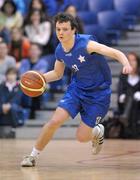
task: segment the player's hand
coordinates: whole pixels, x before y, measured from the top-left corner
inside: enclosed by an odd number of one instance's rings
[[[124,74],[128,74],[132,73],[133,69],[132,68],[129,64],[125,65],[123,67],[122,73]]]

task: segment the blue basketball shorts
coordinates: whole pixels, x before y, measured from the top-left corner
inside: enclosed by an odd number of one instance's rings
[[[60,107],[66,110],[70,115],[73,119],[79,112],[81,116],[81,120],[88,126],[92,128],[101,121],[101,120],[106,114],[109,108],[110,101],[111,91],[110,89],[102,90],[91,93],[83,91],[79,91],[75,88],[69,88],[62,99],[60,101],[58,105],[58,107]]]

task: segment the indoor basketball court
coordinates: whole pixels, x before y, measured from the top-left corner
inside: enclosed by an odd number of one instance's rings
[[[0,180],[101,180],[105,179],[110,180],[140,180],[140,149],[140,141],[132,140],[105,140],[104,146],[101,153],[99,155],[93,156],[91,153],[91,148],[90,143],[84,144],[78,142],[74,140],[54,140],[50,142],[48,146],[41,155],[39,159],[36,167],[30,168],[24,168],[20,167],[20,163],[23,157],[31,151],[34,140],[0,140]]]
[[[0,113],[0,180],[140,180],[140,88],[140,68],[139,64],[140,56],[140,0],[48,0],[0,0]],[[76,116],[74,120],[66,121],[59,129],[39,157],[36,167],[21,167],[21,163],[24,157],[34,151],[34,156],[26,158],[25,166],[34,165],[34,161],[45,141],[50,139],[57,126],[68,117],[68,113],[72,116],[76,115],[79,111],[81,115]],[[100,121],[106,114],[108,106],[109,110],[104,122],[106,132],[105,137],[111,139],[105,139],[103,147],[99,154],[93,156],[91,143],[81,143],[75,140],[75,131],[80,127],[78,133],[82,140],[92,139],[93,143],[99,147],[103,143],[104,129],[101,124],[99,126]],[[38,146],[34,147],[37,138],[44,124],[51,120],[50,124],[46,126]],[[110,90],[110,86],[112,91],[110,107],[109,107]],[[57,111],[54,117],[53,115],[59,105],[62,109]],[[108,56],[105,60],[102,56]],[[90,129],[95,128],[92,133]],[[123,78],[122,73],[126,75]],[[81,118],[84,123],[81,123]],[[106,46],[112,47],[111,49]]]

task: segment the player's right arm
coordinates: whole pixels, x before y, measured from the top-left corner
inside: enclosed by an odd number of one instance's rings
[[[64,63],[57,60],[56,60],[54,68],[54,70],[48,72],[44,74],[43,74],[45,78],[47,83],[58,80],[62,78],[64,73],[65,65]]]

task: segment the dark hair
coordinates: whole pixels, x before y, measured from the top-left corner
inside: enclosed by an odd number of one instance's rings
[[[24,26],[30,24],[32,24],[31,20],[31,16],[36,12],[38,12],[40,15],[40,21],[41,23],[45,21],[45,18],[43,14],[40,10],[34,9],[32,9],[29,13],[25,19],[24,24]]]
[[[67,13],[59,13],[54,17],[55,27],[57,22],[61,23],[66,22],[70,22],[71,26],[71,29],[74,29],[75,27],[77,33],[77,27],[78,27],[76,19],[71,15]]]
[[[3,6],[2,5],[1,10],[4,14],[5,12],[5,6],[8,4],[10,4],[13,8],[12,16],[13,15],[16,13],[17,9],[17,7],[15,3],[13,2],[15,1],[9,0],[5,0]]]
[[[137,71],[140,76],[140,57],[136,54],[138,53],[133,52],[129,52],[127,55],[127,56],[131,55],[135,56],[137,63]]]
[[[30,42],[30,46],[31,44],[30,48],[33,44],[34,45],[37,46],[42,53],[42,49],[43,50],[41,45],[38,43],[34,42]]]
[[[44,1],[40,0],[38,0],[42,7],[41,11],[46,14],[47,14],[47,7],[45,5]],[[33,1],[35,0],[31,0],[30,4],[29,5],[29,10],[31,11],[33,8],[34,10],[33,5]]]
[[[10,74],[11,73],[18,74],[17,69],[13,67],[9,68],[8,68],[5,74],[6,75]]]

